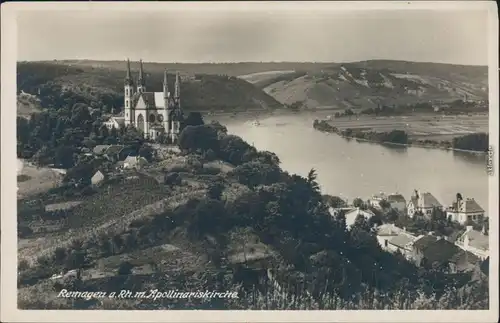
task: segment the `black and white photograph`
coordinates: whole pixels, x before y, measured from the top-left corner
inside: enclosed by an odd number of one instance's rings
[[[498,13],[494,2],[479,1],[420,2],[169,2],[63,3],[30,1],[2,4],[2,207],[1,240],[2,320],[15,322],[250,321],[364,321],[397,322],[412,321],[495,322],[498,317],[498,82]]]

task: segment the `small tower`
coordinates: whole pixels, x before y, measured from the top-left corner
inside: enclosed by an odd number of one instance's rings
[[[130,62],[127,58],[127,72],[126,77],[124,81],[124,105],[125,121],[125,125],[127,126],[132,123],[134,122],[133,115],[132,98],[134,94],[134,83],[131,76],[130,63]]]
[[[146,92],[146,89],[144,76],[142,58],[140,61],[139,76],[138,80],[137,89],[138,93],[141,93]]]
[[[180,103],[180,76],[178,71],[176,74],[175,86],[174,99],[176,104],[176,108],[180,109],[181,108]]]
[[[164,130],[167,137],[169,137],[170,129],[170,107],[169,109],[170,101],[170,94],[168,88],[168,82],[167,71],[166,68],[164,72],[163,89],[164,110],[165,117],[163,121]]]

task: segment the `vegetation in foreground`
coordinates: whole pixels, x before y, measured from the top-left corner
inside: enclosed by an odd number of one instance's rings
[[[84,229],[101,222],[112,221],[123,222],[112,230],[103,230],[80,236],[39,257],[33,265],[23,261],[19,264],[19,303],[21,308],[172,309],[383,309],[488,308],[488,277],[478,269],[472,273],[451,274],[441,267],[417,268],[400,254],[393,255],[381,250],[371,229],[372,224],[360,216],[351,230],[347,230],[344,215],[332,217],[320,193],[314,169],[306,178],[283,171],[279,166],[279,159],[274,153],[258,151],[239,137],[228,134],[224,126],[214,123],[185,127],[181,134],[179,143],[183,153],[192,162],[186,162],[184,172],[159,169],[164,179],[158,183],[158,197],[171,198],[179,194],[172,188],[185,186],[194,193],[194,184],[183,184],[194,176],[202,194],[186,194],[184,200],[143,211],[141,205],[131,206],[130,210],[137,208],[136,216],[124,218],[109,212],[131,196],[125,194],[106,200],[111,204],[98,206],[95,201],[102,201],[110,187],[121,186],[123,182],[110,182],[95,191],[87,190],[88,198],[67,213],[67,218],[84,218],[91,212],[93,217],[74,223]],[[237,291],[240,298],[233,300],[211,299],[114,300],[96,299],[64,299],[55,297],[63,287],[69,290],[106,291],[160,289]],[[204,166],[210,160],[221,160],[232,165],[233,169],[226,173],[207,175]],[[80,277],[58,280],[46,280],[54,272],[80,269]],[[131,255],[167,245],[173,245],[144,260]],[[150,187],[137,183],[137,191],[150,191]]]

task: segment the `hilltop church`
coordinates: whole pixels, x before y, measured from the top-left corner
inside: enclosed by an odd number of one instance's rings
[[[130,61],[127,59],[127,72],[124,84],[124,114],[122,118],[113,118],[109,121],[105,123],[108,128],[132,125],[133,126],[144,133],[144,136],[154,140],[164,134],[169,142],[173,143],[177,142],[180,130],[180,124],[183,118],[180,99],[180,77],[177,71],[176,76],[173,96],[168,88],[167,71],[164,72],[163,88],[163,92],[147,92],[143,68],[142,60],[140,61],[139,74],[136,87],[131,76]]]

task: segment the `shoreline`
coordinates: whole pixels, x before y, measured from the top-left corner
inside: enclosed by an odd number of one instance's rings
[[[346,136],[340,133],[338,129],[329,125],[326,120],[316,120],[313,124],[313,128],[317,131],[324,133],[337,135],[345,139],[350,140],[354,140],[362,142],[384,145],[389,145],[407,147],[412,147],[430,149],[436,149],[448,151],[453,151],[470,153],[478,155],[485,155],[488,153],[483,151],[471,150],[459,149],[451,147],[443,147],[441,143],[435,142],[435,144],[428,144],[428,145],[420,143],[405,143],[407,144],[383,141],[379,141],[362,138],[351,136]],[[328,127],[331,127],[331,132],[326,129],[321,129],[317,126],[321,124],[326,121]]]

